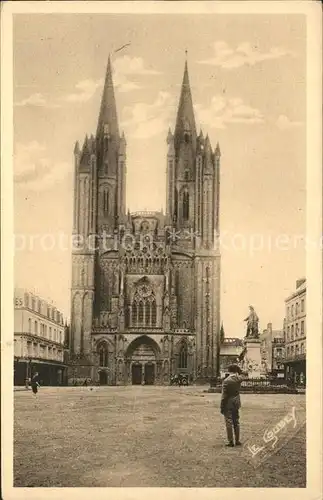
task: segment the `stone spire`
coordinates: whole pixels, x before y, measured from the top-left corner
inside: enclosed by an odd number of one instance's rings
[[[106,73],[105,81],[101,103],[100,112],[98,121],[97,132],[97,136],[101,136],[103,134],[107,137],[113,139],[119,140],[119,133],[117,113],[116,106],[113,83],[112,78],[112,70],[110,56],[109,56]]]
[[[180,98],[177,116],[175,131],[174,135],[175,137],[176,143],[184,137],[185,133],[189,134],[192,140],[193,144],[195,144],[196,136],[196,128],[195,121],[192,98],[189,80],[188,71],[187,61],[185,61],[184,75],[183,78]]]

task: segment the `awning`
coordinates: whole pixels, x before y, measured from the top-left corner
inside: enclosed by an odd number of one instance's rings
[[[30,363],[35,364],[50,365],[62,368],[67,368],[68,365],[58,361],[57,362],[48,360],[31,359],[25,358],[16,358],[15,361],[20,362]]]

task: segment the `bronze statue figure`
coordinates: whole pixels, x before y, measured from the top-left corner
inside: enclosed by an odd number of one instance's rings
[[[246,338],[258,338],[259,336],[259,332],[258,327],[259,319],[253,307],[254,306],[249,306],[250,311],[248,317],[243,321],[247,321],[247,329]]]

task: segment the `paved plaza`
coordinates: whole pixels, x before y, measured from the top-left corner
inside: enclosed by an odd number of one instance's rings
[[[252,487],[306,487],[306,440],[304,427],[281,449],[256,468],[247,460],[246,448],[226,448],[224,421],[219,411],[220,395],[205,393],[202,387],[177,387],[129,386],[125,387],[96,387],[92,389],[86,387],[42,388],[35,398],[30,391],[15,391],[14,472],[14,486],[19,487]],[[241,439],[245,442],[262,433],[269,422],[276,424],[293,405],[305,406],[305,397],[301,395],[247,395],[242,395],[241,426]]]

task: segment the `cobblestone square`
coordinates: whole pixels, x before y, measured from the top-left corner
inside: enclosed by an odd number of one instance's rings
[[[268,458],[260,467],[256,468],[247,460],[245,448],[226,448],[224,420],[219,411],[220,395],[204,393],[205,387],[174,387],[134,386],[130,387],[83,387],[49,388],[41,387],[36,397],[29,391],[15,391],[14,470],[14,487],[240,487],[306,487],[306,439],[304,426],[280,451]],[[293,405],[305,408],[305,397],[301,395],[242,395],[241,425],[242,441],[246,442],[254,436],[261,435],[270,420],[274,426]]]

